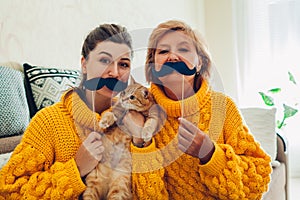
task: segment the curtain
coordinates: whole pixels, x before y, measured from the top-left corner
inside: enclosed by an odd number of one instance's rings
[[[233,18],[236,37],[236,62],[238,66],[239,102],[241,106],[246,105],[259,106],[264,104],[258,92],[278,87],[282,87],[282,96],[291,101],[299,101],[300,97],[300,91],[299,86],[294,85],[290,86],[289,76],[288,72],[291,72],[300,82],[300,1],[294,0],[235,0],[233,4],[235,13]],[[287,94],[291,98],[286,98]]]
[[[285,104],[297,109],[299,111],[293,117],[286,120],[286,125],[281,130],[287,137],[289,142],[290,162],[290,172],[291,177],[296,176],[298,177],[300,173],[300,162],[299,158],[300,154],[300,137],[299,132],[300,110],[300,18],[300,0],[233,0],[234,13],[233,18],[235,37],[236,61],[238,67],[239,103],[241,107],[267,107],[258,92],[264,92],[269,95],[269,90],[275,88],[281,88],[281,92],[270,95],[274,98],[276,110],[276,119],[281,120],[284,115],[284,109],[282,105]],[[289,71],[291,72],[295,80],[296,84],[290,81]]]

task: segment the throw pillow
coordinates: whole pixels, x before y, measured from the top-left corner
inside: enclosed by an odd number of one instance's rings
[[[61,96],[63,92],[67,90],[68,88],[73,87],[78,85],[80,80],[80,71],[78,70],[63,69],[57,68],[50,68],[39,66],[33,66],[27,63],[23,64],[25,77],[25,85],[27,97],[28,102],[30,111],[30,117],[34,116],[36,112],[43,108],[51,105],[59,101]]]
[[[270,109],[260,108],[242,108],[241,111],[246,124],[247,124],[250,131],[254,136],[255,139],[260,143],[262,148],[271,156],[272,161],[276,161],[277,151],[277,141],[276,128],[275,130],[276,124],[276,109],[274,108]]]
[[[22,134],[26,128],[30,120],[29,115],[29,111],[26,98],[24,84],[24,80],[22,72],[14,69],[7,66],[0,66],[0,114],[1,112],[0,119],[0,137],[4,137],[18,135]]]

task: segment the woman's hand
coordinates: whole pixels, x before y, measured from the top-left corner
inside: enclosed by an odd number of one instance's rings
[[[180,126],[179,124],[178,145],[180,150],[194,157],[200,158],[202,164],[204,164],[208,162],[212,156],[214,152],[215,148],[213,143],[210,139],[209,136],[202,131],[197,127],[187,120],[183,118],[179,118]]]
[[[92,170],[95,168],[98,163],[102,158],[102,154],[104,150],[104,147],[102,143],[102,137],[99,133],[95,132],[91,132],[79,148],[76,154],[75,159],[78,168],[81,176],[82,177],[86,175]]]
[[[145,145],[141,135],[145,120],[144,116],[140,113],[132,110],[132,111],[127,112],[127,113],[123,119],[123,123],[131,134],[132,134],[133,140],[133,144],[139,147],[141,147]]]

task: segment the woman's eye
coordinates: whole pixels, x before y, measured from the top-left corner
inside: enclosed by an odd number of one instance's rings
[[[111,62],[109,59],[103,58],[99,60],[101,61],[100,62],[104,64],[110,64]]]
[[[168,50],[159,50],[158,53],[161,54],[165,54],[169,52]]]
[[[180,48],[179,51],[182,52],[187,52],[190,51],[186,48]]]
[[[129,64],[125,62],[122,62],[118,64],[120,65],[120,66],[124,68],[126,68],[130,67],[130,64]]]

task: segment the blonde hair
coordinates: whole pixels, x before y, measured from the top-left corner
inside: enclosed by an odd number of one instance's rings
[[[203,38],[193,30],[190,26],[185,23],[181,21],[175,20],[169,20],[158,25],[152,32],[149,39],[148,44],[148,48],[146,56],[145,69],[146,82],[153,82],[157,83],[158,80],[152,75],[151,68],[153,62],[154,64],[154,57],[157,45],[159,40],[166,34],[172,31],[180,31],[182,32],[191,38],[196,48],[197,53],[201,59],[202,66],[200,72],[200,76],[197,77],[201,79],[203,78],[207,78],[210,76],[211,62],[211,57],[206,44]]]

